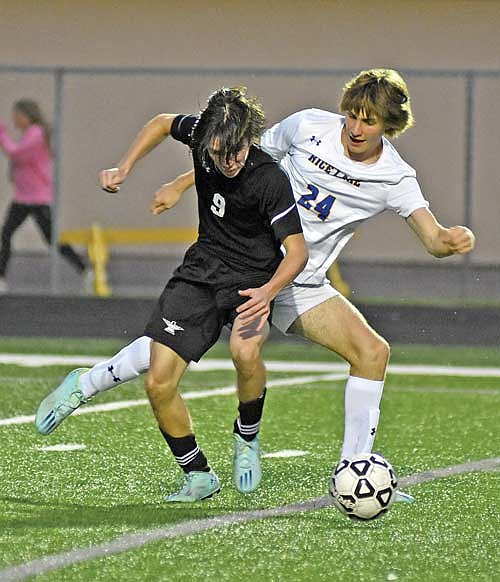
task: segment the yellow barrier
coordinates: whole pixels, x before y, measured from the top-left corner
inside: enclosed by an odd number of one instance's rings
[[[87,247],[89,258],[92,264],[94,272],[94,289],[96,296],[107,297],[111,295],[112,291],[107,279],[107,264],[109,260],[109,245],[118,245],[159,244],[190,243],[197,239],[197,230],[190,228],[152,229],[105,229],[94,223],[90,229],[65,231],[60,234],[60,243],[65,244],[75,244]]]
[[[60,239],[61,244],[73,244],[87,246],[88,254],[94,270],[94,289],[96,296],[107,297],[111,295],[112,291],[107,279],[107,264],[109,260],[109,245],[118,245],[159,244],[186,243],[193,243],[197,237],[197,230],[189,228],[153,229],[105,229],[94,223],[90,229],[67,231],[61,232]],[[333,286],[346,297],[350,296],[350,287],[342,277],[338,264],[334,263],[330,268],[327,275]]]
[[[351,293],[350,285],[343,279],[338,263],[334,262],[331,266],[327,272],[327,276],[333,286],[345,297],[349,297]]]

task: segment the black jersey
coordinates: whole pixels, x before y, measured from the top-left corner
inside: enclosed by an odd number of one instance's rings
[[[193,150],[193,156],[198,203],[199,225],[197,245],[214,254],[232,270],[243,275],[242,279],[251,278],[251,274],[272,276],[283,257],[280,249],[281,241],[290,235],[303,232],[289,180],[277,163],[257,146],[252,145],[245,165],[235,178],[228,178],[222,175],[211,162],[206,168]],[[173,138],[191,147],[191,135],[198,118],[193,115],[179,115],[173,121],[171,132]]]

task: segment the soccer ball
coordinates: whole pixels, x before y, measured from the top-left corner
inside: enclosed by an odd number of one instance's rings
[[[331,476],[329,490],[336,508],[344,514],[353,519],[370,520],[383,515],[390,507],[394,501],[397,484],[397,478],[390,463],[378,453],[371,453],[358,455],[350,459],[342,459],[335,468]]]

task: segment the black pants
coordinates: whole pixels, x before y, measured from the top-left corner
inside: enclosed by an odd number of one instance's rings
[[[4,276],[6,272],[11,253],[11,240],[14,233],[23,223],[29,215],[33,216],[46,242],[50,245],[52,237],[51,228],[52,228],[51,211],[50,206],[46,205],[27,205],[13,202],[8,209],[5,222],[2,229],[1,239],[0,260],[0,276]],[[86,265],[80,257],[70,245],[59,245],[59,250],[62,256],[66,258],[80,274],[86,269]]]

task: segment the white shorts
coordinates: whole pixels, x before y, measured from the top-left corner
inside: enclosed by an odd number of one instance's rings
[[[272,318],[272,324],[284,333],[286,333],[294,321],[301,315],[331,298],[338,296],[340,293],[328,282],[318,287],[304,287],[291,284],[285,287],[274,300],[274,306]]]

